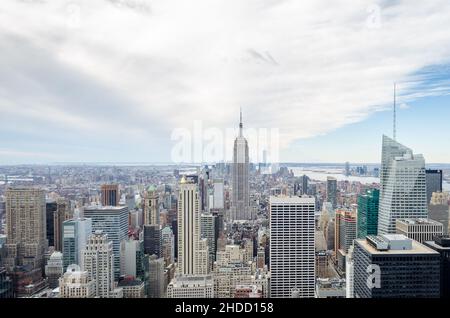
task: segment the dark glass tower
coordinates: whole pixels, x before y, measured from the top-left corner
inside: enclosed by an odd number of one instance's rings
[[[369,189],[362,195],[358,195],[358,203],[357,232],[357,238],[364,238],[368,235],[377,235],[378,231],[378,219],[379,201],[379,197],[380,191],[377,189]]]

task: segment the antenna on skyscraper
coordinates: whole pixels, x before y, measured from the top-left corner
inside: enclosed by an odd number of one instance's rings
[[[240,107],[240,122],[239,127],[240,131],[239,132],[240,137],[244,136],[243,135],[242,131],[243,127],[242,118],[242,107]]]
[[[393,114],[393,139],[396,140],[396,132],[397,134],[396,127],[397,116],[396,111],[396,83],[394,83],[394,97]]]

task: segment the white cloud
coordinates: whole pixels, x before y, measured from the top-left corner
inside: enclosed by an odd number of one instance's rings
[[[168,143],[171,129],[192,126],[193,120],[203,120],[205,126],[232,127],[236,125],[238,109],[242,105],[247,126],[255,127],[280,128],[283,148],[295,140],[325,134],[344,126],[364,119],[392,102],[392,83],[397,82],[405,103],[428,94],[448,93],[448,84],[422,92],[416,92],[413,87],[425,78],[413,74],[428,65],[450,63],[450,3],[446,0],[424,1],[414,3],[404,0],[389,5],[384,1],[289,1],[257,0],[241,1],[219,0],[101,0],[33,1],[4,0],[0,5],[0,40],[10,48],[9,55],[0,55],[0,68],[21,66],[22,79],[15,79],[26,93],[28,87],[42,101],[52,101],[44,106],[30,105],[36,121],[53,122],[59,118],[71,129],[85,133],[98,122],[96,134],[107,133],[115,127],[120,127],[124,139],[160,138]],[[42,88],[41,76],[61,73],[62,66],[67,77],[81,78],[94,87],[100,87],[94,105],[63,106],[75,98],[66,92],[78,89],[72,86],[54,90],[52,85]],[[20,115],[21,98],[0,90],[0,97],[8,96],[8,104],[0,104],[0,111]],[[15,38],[27,41],[34,50],[46,52],[49,74],[40,68],[41,61],[24,47],[12,45]],[[108,111],[96,112],[95,108],[103,108],[101,95],[106,89],[122,100]],[[15,56],[15,52],[29,56],[26,66]]]
[[[401,103],[399,106],[399,108],[405,110],[405,109],[409,109],[411,107],[409,105],[405,103]]]

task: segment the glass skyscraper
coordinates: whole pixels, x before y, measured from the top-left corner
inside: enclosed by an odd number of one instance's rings
[[[379,203],[379,199],[380,191],[377,189],[369,189],[363,194],[358,196],[358,206],[357,229],[357,238],[364,238],[368,235],[377,235],[378,231],[378,221]]]
[[[114,275],[116,280],[118,280],[120,276],[120,247],[121,241],[126,239],[128,235],[128,207],[114,207],[110,206],[106,207],[89,207],[84,210],[84,217],[92,219],[92,232],[101,231],[108,236],[109,240],[111,240],[113,245],[114,263]]]
[[[395,223],[397,218],[427,218],[428,213],[427,210],[425,165],[425,161],[422,155],[413,154],[413,151],[387,136],[383,136],[381,175],[381,185],[379,209],[378,232],[380,234],[396,233]]]

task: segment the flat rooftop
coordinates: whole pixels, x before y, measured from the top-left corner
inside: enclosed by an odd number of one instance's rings
[[[405,219],[397,219],[396,222],[405,224],[410,225],[441,225],[443,224],[439,222],[431,219],[421,218],[417,218],[415,219],[411,218],[407,218]]]
[[[121,210],[125,208],[129,208],[126,206],[89,206],[84,208],[84,211],[88,210],[89,211],[96,210],[103,211],[114,210],[112,211]]]
[[[270,196],[270,203],[277,204],[300,204],[304,203],[313,204],[315,203],[315,198],[308,196]]]
[[[365,240],[355,240],[360,246],[373,255],[411,255],[418,254],[435,255],[439,255],[439,253],[430,248],[429,248],[422,244],[416,241],[412,240],[412,248],[405,250],[398,250],[400,249],[392,250],[391,249],[385,250],[379,250],[372,246],[368,241],[364,239]],[[396,236],[395,234],[391,236]]]

